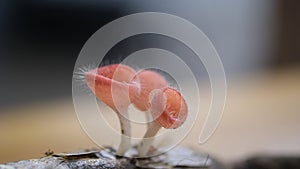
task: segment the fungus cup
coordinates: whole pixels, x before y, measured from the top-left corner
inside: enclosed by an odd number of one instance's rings
[[[131,68],[125,65],[119,64],[110,65],[94,69],[85,73],[86,82],[89,87],[96,96],[99,99],[106,104],[116,112],[119,118],[120,122],[121,131],[122,135],[121,142],[117,151],[117,155],[123,155],[130,147],[131,127],[130,122],[128,118],[128,114],[127,110],[131,102],[129,98],[129,90],[134,90],[136,89],[132,87],[129,88],[129,83],[134,76],[136,72]]]
[[[156,89],[150,93],[150,112],[152,116],[155,120],[151,123],[151,127],[147,131],[144,136],[143,140],[141,142],[138,147],[139,156],[143,157],[146,156],[152,143],[153,143],[154,138],[153,138],[162,127],[168,129],[175,129],[181,126],[185,121],[187,117],[188,112],[188,108],[186,103],[184,99],[180,93],[175,89],[170,87],[166,87],[162,89]]]
[[[151,92],[156,89],[160,89],[166,87],[167,83],[165,79],[159,74],[153,71],[149,70],[142,70],[137,73],[134,77],[131,82],[131,84],[135,84],[136,85],[131,85],[131,87],[136,89],[129,90],[135,93],[130,93],[130,97],[131,101],[135,107],[141,111],[146,111],[146,117],[148,128],[151,126],[149,125],[152,120],[152,116],[151,115],[148,111],[150,106],[150,101],[149,97]]]
[[[136,108],[142,111],[146,111],[149,109],[150,105],[149,98],[149,94],[155,89],[159,89],[167,86],[167,83],[165,79],[159,74],[153,71],[149,70],[142,70],[137,73],[132,80],[131,83],[136,84],[137,84],[138,87],[137,90],[130,90],[135,92],[130,94],[132,95],[130,97],[133,104]]]

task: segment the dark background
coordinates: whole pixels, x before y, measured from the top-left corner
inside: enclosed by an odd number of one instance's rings
[[[0,0],[0,75],[1,79],[0,88],[0,107],[6,107],[23,104],[71,97],[71,84],[74,64],[81,48],[89,37],[102,26],[113,20],[131,13],[151,11],[164,12],[180,16],[192,22],[207,34],[215,46],[224,64],[226,73],[229,78],[237,78],[246,73],[250,73],[265,69],[282,69],[293,65],[298,67],[300,59],[299,41],[300,37],[300,3],[296,0],[285,1],[281,0],[269,0],[263,1],[257,0],[233,1],[220,2],[214,1],[117,1],[75,0],[71,1],[67,0],[39,1],[29,0],[25,1],[17,0]],[[124,57],[131,51],[150,46],[147,42],[147,37],[128,40],[127,48],[115,48],[120,54],[111,53],[107,58],[111,62],[118,61],[119,57]],[[163,45],[164,40],[159,43]]]

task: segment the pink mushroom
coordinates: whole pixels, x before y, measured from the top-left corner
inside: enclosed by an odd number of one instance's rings
[[[144,70],[140,71],[136,74],[131,82],[131,84],[135,84],[130,86],[135,89],[129,90],[131,91],[130,95],[131,101],[135,107],[141,111],[148,111],[150,107],[150,99],[149,97],[151,92],[156,89],[160,89],[166,87],[167,83],[163,76],[162,76],[154,71],[148,70]],[[150,113],[150,112],[147,112],[146,115],[147,121],[150,125],[149,120],[150,122],[152,117]]]
[[[168,129],[175,129],[181,126],[185,121],[187,117],[188,113],[188,108],[186,103],[184,99],[180,93],[176,89],[169,87],[164,88],[155,90],[151,93],[150,106],[150,110],[151,114],[155,120],[152,123],[151,127],[147,131],[144,136],[144,138],[138,146],[138,152],[141,157],[146,156],[152,143],[153,143],[153,138],[162,127]]]
[[[86,82],[89,87],[96,96],[99,99],[106,104],[116,112],[118,116],[120,121],[121,131],[122,135],[121,142],[117,151],[117,155],[123,155],[128,149],[131,145],[130,143],[131,131],[131,127],[130,122],[128,118],[128,114],[127,110],[131,102],[129,98],[129,88],[129,84],[136,72],[131,68],[125,65],[119,64],[114,64],[92,70],[85,73]],[[131,91],[136,89],[134,87],[130,87]]]
[[[155,72],[150,70],[143,70],[137,73],[131,68],[125,65],[119,64],[114,64],[92,70],[85,73],[85,77],[87,84],[96,96],[98,98],[106,104],[116,112],[120,120],[120,123],[122,136],[120,145],[117,151],[117,155],[123,155],[130,148],[131,126],[128,117],[128,106],[132,103],[138,109],[142,111],[148,111],[154,121],[151,122],[146,133],[145,133],[144,138],[138,146],[139,156],[146,156],[153,141],[153,138],[162,126],[163,127],[169,129],[175,129],[182,125],[185,121],[187,116],[188,110],[186,103],[181,94],[176,90],[167,86],[167,82],[162,76]]]

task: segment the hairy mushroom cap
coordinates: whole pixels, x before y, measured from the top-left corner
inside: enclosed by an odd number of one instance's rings
[[[154,119],[163,127],[169,129],[175,129],[181,126],[185,121],[187,117],[188,113],[188,108],[186,103],[182,95],[175,89],[170,87],[169,87],[164,88],[159,90],[155,90],[155,91],[151,93],[151,105],[150,110]]]
[[[98,98],[110,107],[116,111],[118,107],[126,107],[130,104],[129,93],[129,87],[128,83],[131,81],[135,74],[135,71],[130,67],[125,65],[119,64],[110,65],[94,69],[85,73],[86,82],[89,87]]]
[[[139,86],[134,90],[130,90],[134,92],[129,94],[131,94],[130,98],[132,102],[135,107],[142,111],[145,111],[149,109],[150,105],[150,103],[149,96],[152,91],[156,89],[160,89],[167,86],[167,83],[164,77],[154,71],[148,70],[142,70],[137,73],[133,78],[131,82],[133,84],[137,84],[132,86],[133,87]]]

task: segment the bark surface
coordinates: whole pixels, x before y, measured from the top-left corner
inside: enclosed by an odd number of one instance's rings
[[[11,169],[16,168],[20,169],[24,168],[41,169],[49,168],[66,169],[82,169],[87,168],[94,169],[120,169],[143,168],[189,168],[218,169],[222,169],[221,165],[211,158],[208,154],[204,154],[197,152],[195,152],[190,149],[179,147],[161,155],[148,158],[139,158],[115,157],[115,150],[108,148],[100,150],[94,151],[85,151],[73,153],[66,153],[49,155],[38,159],[25,160],[21,161],[8,163],[0,165],[0,169]],[[132,153],[137,151],[134,147],[131,151]]]

